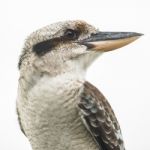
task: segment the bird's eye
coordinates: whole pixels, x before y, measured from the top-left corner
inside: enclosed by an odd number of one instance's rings
[[[64,37],[68,39],[73,40],[78,38],[78,34],[77,31],[71,29],[67,29],[65,33],[64,32]]]

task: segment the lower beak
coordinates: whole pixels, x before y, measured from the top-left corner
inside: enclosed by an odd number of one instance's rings
[[[108,51],[114,50],[116,49],[124,46],[127,45],[132,42],[139,38],[139,37],[144,34],[142,34],[133,32],[99,32],[95,34],[92,34],[89,38],[85,39],[80,42],[81,44],[87,46],[87,48],[92,50],[99,51],[107,52]]]

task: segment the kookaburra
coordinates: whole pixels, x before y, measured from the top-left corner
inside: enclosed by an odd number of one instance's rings
[[[60,22],[49,25],[34,32],[27,38],[18,64],[20,72],[17,103],[17,109],[19,122],[22,130],[30,142],[33,150],[125,150],[124,145],[119,124],[111,107],[106,99],[98,89],[85,80],[86,71],[90,64],[99,56],[105,52],[119,48],[132,42],[141,36],[141,34],[132,32],[100,32],[99,30],[83,21],[76,20],[74,21],[70,21]]]

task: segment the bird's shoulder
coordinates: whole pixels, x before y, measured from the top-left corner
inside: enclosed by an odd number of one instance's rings
[[[84,124],[91,134],[95,140],[96,142],[102,150],[124,150],[124,147],[121,132],[119,125],[119,124],[112,109],[110,105],[102,93],[94,86],[90,83],[86,81],[84,84],[83,92],[81,93],[80,98],[78,105],[79,111]]]

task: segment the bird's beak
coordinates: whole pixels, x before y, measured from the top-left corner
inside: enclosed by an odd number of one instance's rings
[[[118,48],[125,46],[139,38],[139,37],[144,34],[142,34],[133,32],[99,32],[95,34],[92,34],[89,38],[85,39],[80,42],[82,45],[86,45],[89,50],[101,51],[105,52],[117,49]]]

